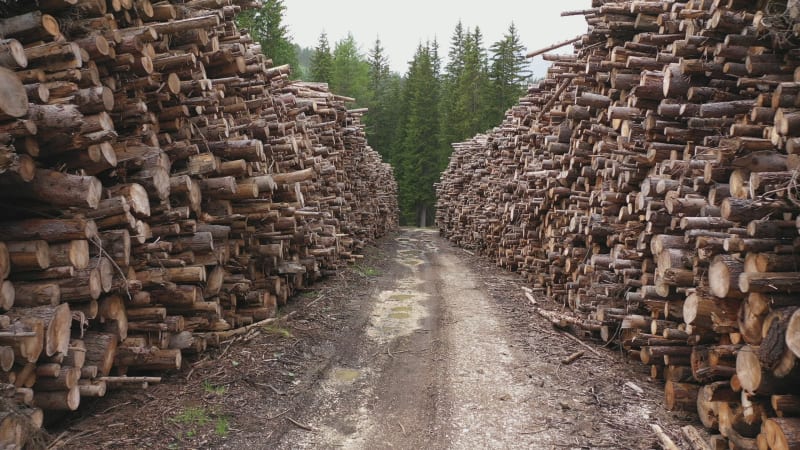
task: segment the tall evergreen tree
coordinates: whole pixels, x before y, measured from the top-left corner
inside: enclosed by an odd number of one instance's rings
[[[491,126],[491,95],[488,70],[488,60],[481,31],[476,27],[474,31],[466,30],[458,23],[451,42],[452,46],[449,51],[450,59],[446,67],[444,86],[442,133],[443,145],[463,140]]]
[[[409,66],[403,98],[404,115],[401,144],[396,167],[399,167],[400,201],[403,210],[402,223],[426,226],[432,224],[435,199],[433,184],[437,181],[443,167],[441,163],[443,159],[439,136],[439,119],[438,110],[439,78],[436,69],[439,65],[431,44],[419,46]]]
[[[465,30],[460,20],[454,30],[448,51],[448,62],[441,77],[441,95],[440,112],[441,116],[440,127],[440,135],[441,145],[448,147],[453,143],[465,139],[463,133],[457,125],[463,122],[463,114],[459,109],[457,102],[458,85],[464,69],[465,39],[470,30]]]
[[[315,48],[311,58],[309,71],[310,73],[311,81],[330,83],[332,77],[333,67],[333,58],[327,36],[327,34],[323,31],[318,40],[318,44]]]
[[[397,90],[400,86],[396,86],[399,77],[393,77],[390,70],[388,60],[384,53],[384,49],[378,37],[368,55],[369,73],[369,81],[368,85],[370,101],[368,103],[369,113],[365,118],[366,129],[370,143],[378,152],[385,156],[390,153],[396,128],[392,121],[396,120],[393,113],[397,110]]]
[[[488,69],[488,57],[483,41],[483,36],[480,28],[476,26],[473,33],[465,40],[464,71],[461,78],[459,88],[460,105],[466,116],[462,133],[465,138],[485,130],[492,125],[490,120],[491,102],[492,95]]]
[[[298,64],[297,55],[286,26],[283,22],[283,15],[286,9],[282,0],[266,0],[261,8],[247,10],[237,16],[238,26],[248,29],[255,40],[259,42],[265,55],[273,60],[275,65],[289,64],[295,69]]]
[[[517,102],[520,96],[524,94],[527,82],[531,75],[525,55],[525,48],[522,44],[515,24],[512,22],[503,38],[492,45],[490,49],[493,54],[490,72],[491,81],[494,93],[493,118],[495,122],[499,122],[507,109]]]
[[[331,90],[339,94],[356,98],[359,105],[365,105],[368,101],[369,65],[363,58],[359,52],[358,46],[352,34],[348,33],[347,37],[336,43],[333,53],[333,62],[330,82]]]
[[[376,40],[368,55],[369,73],[370,82],[369,85],[370,89],[375,93],[377,93],[383,89],[384,85],[390,74],[388,59],[384,53],[385,51],[382,45],[380,38],[376,38]]]

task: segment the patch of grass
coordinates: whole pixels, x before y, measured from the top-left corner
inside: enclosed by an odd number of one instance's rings
[[[187,425],[192,425],[203,426],[212,420],[205,408],[199,407],[189,407],[172,419],[177,423]]]
[[[360,264],[355,264],[353,267],[354,271],[361,275],[365,277],[373,277],[378,276],[382,273],[378,269],[373,267],[367,266]]]
[[[319,293],[315,290],[308,290],[300,293],[300,297],[307,298],[313,298],[317,297]]]
[[[276,334],[285,338],[292,338],[294,337],[290,330],[284,327],[279,326],[275,325],[266,325],[261,328],[266,332],[272,334]]]
[[[229,431],[229,423],[228,418],[223,416],[219,418],[215,421],[215,432],[218,436],[222,437],[226,437]]]
[[[224,386],[215,386],[207,380],[203,382],[203,388],[206,393],[208,393],[218,395],[223,395],[226,391],[226,387]]]
[[[226,437],[230,431],[230,425],[228,416],[218,416],[214,418],[212,413],[202,407],[188,407],[170,420],[187,428],[177,439],[181,440],[184,438],[193,438],[198,436],[200,430],[213,423],[213,430],[216,435],[220,437]],[[204,383],[204,388],[208,392],[209,386],[212,390],[220,388]],[[169,448],[180,448],[180,443],[172,443]],[[224,387],[221,393],[224,392]]]

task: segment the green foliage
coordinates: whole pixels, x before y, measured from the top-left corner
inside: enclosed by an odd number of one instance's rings
[[[229,418],[223,415],[212,419],[212,415],[209,411],[202,407],[188,407],[171,419],[175,423],[181,425],[186,431],[182,434],[187,438],[192,438],[197,436],[205,427],[213,422],[214,432],[218,437],[226,437],[230,429]],[[179,443],[172,443],[169,448],[179,448]],[[218,389],[208,384],[214,389]],[[206,388],[206,382],[203,387]]]
[[[516,26],[512,23],[502,40],[494,43],[491,47],[492,54],[493,52],[490,74],[495,101],[492,114],[494,121],[498,122],[502,119],[504,112],[518,101],[519,97],[523,95],[526,89],[526,85],[531,76],[525,54],[525,48],[520,39]]]
[[[351,33],[347,37],[337,42],[333,52],[333,62],[330,83],[330,89],[338,94],[357,99],[357,105],[361,106],[368,103],[371,97],[369,90],[369,75],[370,67],[359,52],[358,45]]]
[[[330,83],[333,71],[333,58],[327,36],[326,32],[322,32],[318,40],[318,44],[315,48],[311,56],[310,65],[310,81]]]
[[[428,226],[433,225],[435,198],[434,185],[447,164],[453,143],[462,141],[487,130],[500,122],[506,109],[512,106],[525,91],[530,75],[517,29],[512,22],[504,37],[487,48],[480,27],[470,28],[459,22],[454,30],[447,53],[447,61],[444,66],[437,41],[420,44],[404,76],[393,72],[379,37],[364,55],[360,52],[358,44],[351,34],[336,43],[332,51],[327,35],[323,32],[314,51],[295,51],[300,57],[301,69],[312,81],[327,82],[335,93],[356,99],[357,106],[366,106],[370,111],[364,118],[369,143],[393,166],[398,183],[401,223],[405,225]]]
[[[290,64],[293,68],[298,65],[297,55],[286,26],[282,22],[284,13],[286,9],[282,0],[266,0],[261,8],[246,10],[237,16],[237,26],[248,29],[255,40],[261,45],[263,54],[272,59],[275,65]]]
[[[177,423],[185,425],[192,425],[203,426],[211,420],[205,408],[199,407],[188,407],[172,419]]]
[[[286,328],[275,325],[266,325],[262,327],[265,332],[278,335],[284,338],[292,338],[294,337],[290,330]]]
[[[366,266],[359,264],[355,264],[353,267],[354,271],[360,275],[366,277],[375,277],[380,275],[381,273],[379,270],[373,267]]]
[[[294,47],[298,62],[298,66],[293,70],[293,74],[296,79],[303,80],[310,80],[311,78],[310,71],[311,59],[315,49],[312,48],[301,47],[295,43]]]
[[[221,437],[226,437],[229,432],[230,427],[229,425],[229,421],[227,417],[219,417],[215,422],[215,434]]]
[[[403,107],[403,118],[400,129],[402,134],[399,143],[399,151],[395,162],[400,190],[399,199],[402,208],[401,221],[406,224],[414,224],[426,226],[432,223],[435,195],[433,184],[437,181],[449,150],[442,147],[439,137],[439,102],[440,84],[437,70],[440,65],[435,45],[427,43],[419,46],[409,67],[402,99]]]
[[[207,380],[203,382],[203,388],[206,393],[218,395],[223,395],[226,391],[226,387],[224,386],[215,386]]]

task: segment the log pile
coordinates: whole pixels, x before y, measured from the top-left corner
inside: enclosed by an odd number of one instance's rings
[[[649,365],[652,377],[665,381],[665,405],[672,410],[697,411],[704,425],[718,434],[714,442],[732,449],[797,449],[800,426],[800,261],[798,171],[800,164],[800,27],[796,2],[720,0],[594,2],[591,9],[565,13],[585,15],[590,30],[576,41],[574,54],[544,54],[553,63],[545,79],[508,111],[503,123],[488,133],[457,144],[438,186],[437,223],[442,234],[458,245],[475,250],[527,278],[533,290],[564,306],[558,310],[538,309],[549,321],[600,341],[618,343],[632,359]]]
[[[295,291],[359,258],[364,245],[397,225],[396,188],[391,169],[367,144],[361,118],[365,111],[344,106],[354,100],[331,93],[324,84],[289,81],[289,66],[274,66],[246,30],[236,29],[235,14],[259,2],[242,0],[133,1],[129,0],[44,0],[7,2],[0,8],[0,279],[0,387],[8,403],[18,406],[0,416],[0,445],[23,444],[24,414],[41,426],[43,411],[76,409],[83,397],[98,397],[114,387],[158,381],[158,377],[125,376],[180,368],[182,355],[198,353],[218,341],[220,333],[269,318]]]

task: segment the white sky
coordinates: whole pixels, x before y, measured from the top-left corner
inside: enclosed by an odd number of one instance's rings
[[[362,53],[366,54],[379,35],[393,70],[404,75],[418,45],[422,42],[436,38],[439,42],[442,57],[446,57],[453,31],[460,18],[465,27],[473,28],[477,25],[481,28],[487,48],[494,42],[500,40],[512,21],[517,25],[523,43],[529,51],[578,36],[586,31],[587,26],[583,16],[560,17],[561,11],[591,8],[591,0],[561,0],[553,2],[548,0],[477,1],[471,0],[407,0],[391,1],[369,0],[285,0],[286,12],[285,21],[294,42],[304,47],[314,48],[322,31],[327,33],[331,47],[350,31],[361,46]],[[540,57],[533,67],[537,76],[545,75]],[[565,47],[556,53],[571,52],[571,47]]]

